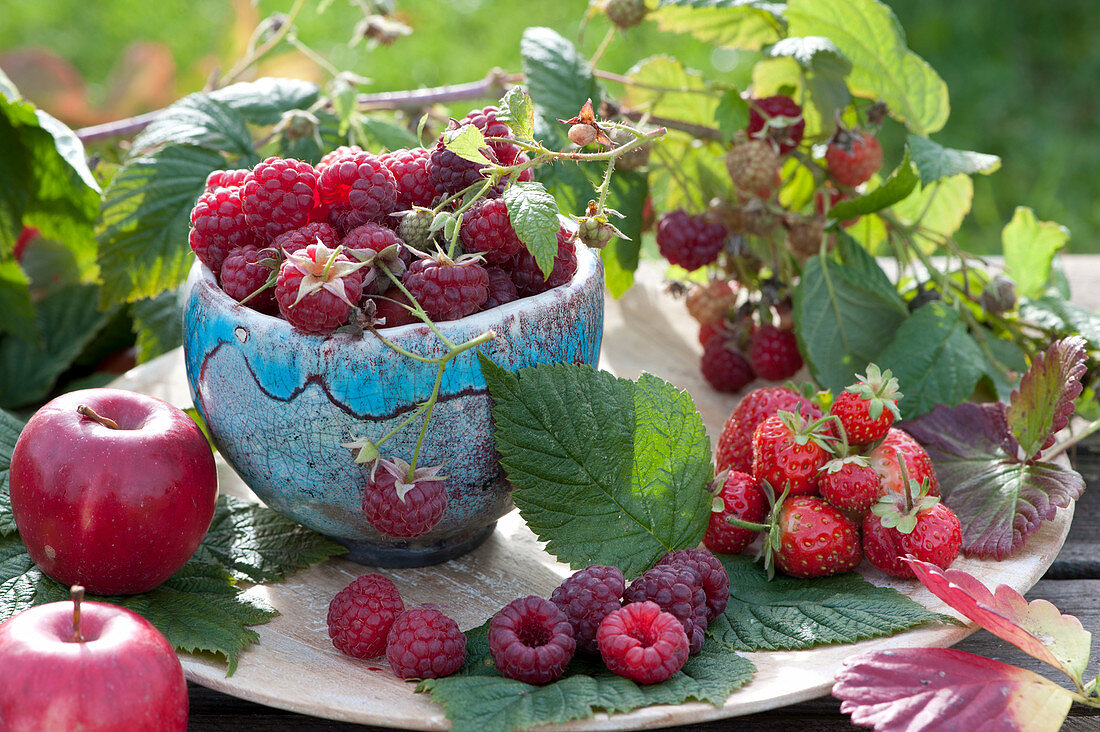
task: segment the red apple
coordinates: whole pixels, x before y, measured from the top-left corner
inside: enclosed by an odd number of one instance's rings
[[[188,561],[205,535],[213,516],[217,495],[217,474],[212,452],[201,430],[183,411],[159,399],[134,392],[104,388],[70,392],[51,401],[34,414],[20,434],[11,457],[9,487],[15,523],[31,558],[46,575],[66,585],[80,584],[93,594],[112,595],[140,593],[157,587]]]
[[[89,732],[185,731],[188,714],[187,688],[181,665],[167,639],[145,619],[122,607],[96,602],[79,602],[84,589],[74,587],[73,602],[57,602],[28,609],[0,624],[0,725],[6,732],[44,732],[79,729]]]

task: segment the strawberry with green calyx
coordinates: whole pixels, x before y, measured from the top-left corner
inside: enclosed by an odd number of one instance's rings
[[[879,498],[881,491],[881,479],[871,466],[867,457],[858,455],[849,455],[832,459],[821,468],[819,479],[819,489],[823,498],[835,507],[863,516]]]
[[[802,578],[824,577],[853,570],[862,559],[859,524],[820,497],[806,496],[789,497],[785,492],[774,502],[766,524],[757,524],[730,517],[726,519],[733,526],[767,532],[767,537],[761,548],[765,568],[770,580],[776,568],[791,576]],[[762,486],[770,501],[774,497],[770,486],[764,482]]]
[[[898,382],[889,369],[882,371],[873,363],[868,365],[866,375],[857,375],[858,381],[836,397],[829,412],[837,417],[843,426],[849,442],[855,445],[868,445],[884,438],[896,419],[900,420],[900,413],[896,404],[903,396],[900,392]]]
[[[754,432],[752,448],[754,477],[758,480],[767,482],[775,486],[782,486],[793,496],[818,494],[819,471],[830,458],[829,442],[836,439],[829,434],[828,425],[836,418],[829,416],[811,421],[799,412],[780,411],[761,422]]]
[[[919,482],[929,481],[929,495],[939,495],[939,484],[931,458],[921,445],[907,433],[897,428],[890,428],[880,443],[866,454],[873,468],[881,478],[881,495],[896,494],[903,495],[907,482],[903,477],[902,468],[909,477]]]
[[[759,482],[749,474],[738,471],[721,471],[713,483],[716,492],[708,524],[703,541],[705,547],[715,553],[732,554],[741,554],[751,543],[759,531],[735,525],[727,521],[728,516],[750,522],[757,522],[764,519],[769,509],[768,499]]]
[[[929,483],[926,479],[919,482],[909,477],[899,454],[902,475],[908,487],[903,495],[889,493],[872,507],[863,524],[863,552],[873,565],[890,575],[898,577],[915,577],[914,570],[902,559],[908,555],[946,569],[960,553],[962,541],[961,525],[956,515],[935,496],[929,494]]]

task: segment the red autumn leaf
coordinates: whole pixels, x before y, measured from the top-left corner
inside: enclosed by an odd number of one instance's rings
[[[1035,673],[979,656],[952,649],[919,648],[868,652],[846,659],[831,693],[842,701],[841,712],[850,714],[853,724],[872,727],[879,732],[928,732],[932,730],[980,730],[984,732],[1055,732],[1060,729],[1074,698],[1070,692]]]
[[[953,608],[988,631],[1019,648],[1033,657],[1061,670],[1079,685],[1089,658],[1091,635],[1076,617],[1062,614],[1049,600],[1037,599],[1028,603],[1020,593],[1005,585],[1000,585],[994,593],[972,575],[960,570],[942,570],[934,565],[910,557],[906,560],[924,585],[934,594]]]

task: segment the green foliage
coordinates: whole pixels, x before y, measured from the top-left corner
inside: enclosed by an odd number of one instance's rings
[[[558,248],[557,235],[560,228],[557,202],[540,182],[518,182],[505,190],[503,196],[513,228],[517,236],[534,258],[545,277],[549,277]]]
[[[907,151],[898,167],[883,184],[864,195],[850,201],[842,201],[831,208],[829,214],[831,218],[841,221],[879,211],[903,200],[913,191],[917,184],[917,179]]]
[[[15,532],[16,528],[11,511],[8,483],[10,466],[10,458],[23,425],[22,421],[5,411],[0,410],[0,537],[6,536]]]
[[[960,174],[990,174],[998,170],[1001,164],[1000,158],[996,156],[968,151],[950,149],[942,146],[924,137],[912,134],[907,137],[908,148],[920,175],[921,183],[925,185]]]
[[[594,563],[617,565],[628,576],[638,575],[668,551],[697,545],[704,534],[712,502],[706,485],[712,476],[709,441],[689,395],[646,373],[635,383],[585,366],[545,365],[509,373],[482,356],[481,363],[493,400],[494,434],[505,472],[514,488],[513,498],[527,524],[546,543],[548,551],[577,569]]]
[[[1002,235],[1006,271],[1016,283],[1016,291],[1019,296],[1033,298],[1043,295],[1050,278],[1053,259],[1056,253],[1063,248],[1069,239],[1069,232],[1065,227],[1049,222],[1039,222],[1030,208],[1018,207],[1011,221],[1003,228]]]
[[[749,681],[756,670],[751,662],[725,648],[710,643],[689,659],[677,674],[659,684],[641,685],[610,672],[597,657],[578,653],[561,679],[539,686],[501,677],[493,665],[487,641],[487,624],[467,631],[467,659],[463,668],[450,677],[422,681],[416,690],[430,693],[433,700],[443,706],[455,732],[505,732],[545,724],[557,724],[576,719],[585,719],[600,711],[613,715],[656,704],[677,704],[694,700],[721,706],[731,693]]]
[[[874,586],[854,573],[805,580],[779,575],[770,580],[761,566],[747,556],[720,556],[730,578],[731,595],[725,611],[711,622],[707,632],[709,640],[739,651],[796,650],[886,636],[931,622],[953,622],[950,618],[930,611],[893,589]]]

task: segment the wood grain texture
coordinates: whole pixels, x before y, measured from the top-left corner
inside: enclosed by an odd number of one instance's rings
[[[326,635],[325,616],[329,599],[355,577],[369,570],[346,561],[334,560],[293,576],[285,583],[251,588],[283,613],[267,625],[256,627],[262,641],[242,654],[238,673],[226,679],[223,664],[192,656],[182,656],[188,678],[214,690],[267,705],[261,707],[193,687],[192,728],[242,730],[292,726],[296,729],[351,729],[342,721],[421,729],[447,729],[441,708],[390,673],[384,660],[356,661],[336,652]],[[702,723],[735,715],[753,715],[738,720],[738,729],[851,729],[832,700],[805,701],[828,693],[835,670],[846,656],[864,650],[913,645],[944,646],[959,642],[973,630],[946,626],[919,629],[893,637],[807,651],[747,654],[759,668],[755,679],[719,708],[704,704],[648,708],[608,719],[605,715],[565,725],[561,729],[620,729],[692,724],[693,729],[728,729],[728,722]],[[515,512],[502,520],[493,538],[471,554],[437,567],[382,571],[396,582],[408,606],[433,602],[467,628],[480,624],[511,599],[527,593],[547,595],[568,569],[546,554]],[[646,370],[692,393],[713,441],[736,403],[736,396],[717,394],[706,385],[698,371],[696,329],[681,303],[666,294],[655,269],[642,267],[635,287],[620,301],[608,301],[601,367],[631,379]],[[991,585],[1005,583],[1025,593],[1054,561],[1069,530],[1072,508],[1047,525],[1012,559],[1001,562],[961,559],[957,565]],[[154,394],[183,407],[189,404],[181,357],[178,351],[131,371],[115,385]],[[894,586],[935,611],[946,612],[946,607],[916,583],[895,581],[868,567],[864,574],[874,583]],[[248,497],[250,492],[220,460],[222,491]],[[1097,542],[1096,524],[1082,530],[1080,561],[1089,562],[1090,541]],[[1100,586],[1084,586],[1082,603],[1100,597]],[[278,710],[293,710],[332,720],[309,719]],[[217,720],[234,720],[224,728]]]

